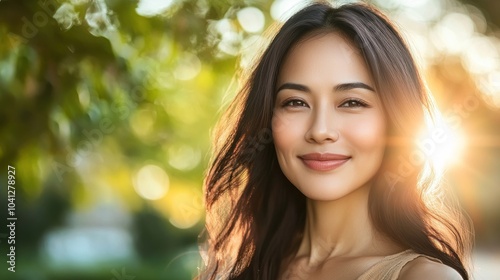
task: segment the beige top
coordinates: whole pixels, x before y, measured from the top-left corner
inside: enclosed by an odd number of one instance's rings
[[[356,279],[359,280],[397,280],[402,269],[407,263],[419,257],[425,257],[433,261],[441,263],[441,261],[435,258],[430,257],[425,255],[419,254],[411,250],[407,250],[402,252],[384,257],[383,259],[372,266],[365,272],[361,276]]]

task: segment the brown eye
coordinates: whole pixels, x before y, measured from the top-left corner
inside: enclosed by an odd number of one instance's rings
[[[339,107],[351,108],[364,107],[368,107],[368,104],[361,100],[357,99],[349,99],[342,103]]]
[[[292,99],[294,100],[288,100],[284,102],[283,107],[308,107],[308,106],[304,101],[296,99]]]

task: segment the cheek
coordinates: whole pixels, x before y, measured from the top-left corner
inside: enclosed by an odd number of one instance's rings
[[[285,117],[285,116],[278,114],[274,114],[272,121],[272,134],[275,146],[278,153],[286,153],[295,146],[298,140],[299,142],[303,135],[302,126],[300,120],[295,119],[289,116]]]
[[[291,133],[287,126],[285,122],[281,119],[273,117],[272,124],[272,135],[275,147],[278,154],[280,154],[284,152],[289,144],[287,140],[287,139],[291,139],[287,135]]]
[[[353,125],[348,127],[344,130],[346,135],[349,139],[349,142],[353,144],[355,149],[366,151],[377,152],[383,151],[386,144],[386,129],[384,120],[380,117],[374,117],[364,118]]]

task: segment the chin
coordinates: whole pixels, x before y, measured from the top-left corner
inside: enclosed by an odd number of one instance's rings
[[[320,201],[332,201],[340,199],[347,196],[355,191],[359,188],[341,188],[329,185],[331,186],[326,187],[304,188],[298,188],[308,199]]]
[[[349,185],[343,184],[339,185],[334,183],[322,184],[315,184],[315,188],[310,186],[315,182],[306,182],[303,184],[294,184],[298,189],[301,193],[309,199],[317,201],[333,201],[338,200],[342,198],[347,197],[354,193],[358,193],[370,187],[372,183],[368,182],[354,183]]]

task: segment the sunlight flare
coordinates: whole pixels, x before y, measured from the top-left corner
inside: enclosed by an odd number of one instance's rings
[[[453,127],[449,124],[443,121],[423,132],[416,142],[417,150],[425,155],[426,161],[438,171],[443,171],[451,166],[459,163],[466,145],[466,138],[460,127]]]

